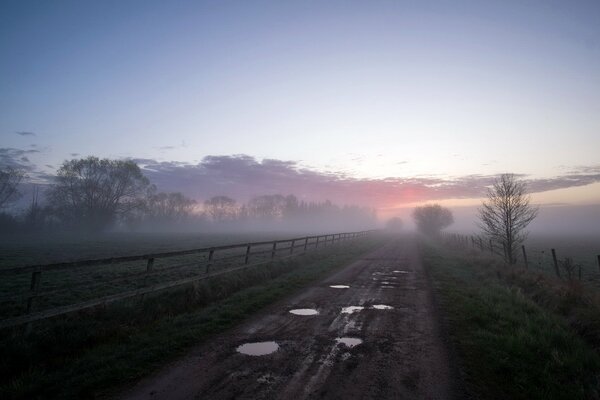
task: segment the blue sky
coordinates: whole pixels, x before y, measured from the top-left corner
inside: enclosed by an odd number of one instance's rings
[[[0,150],[19,158],[25,157],[31,168],[50,173],[66,158],[91,155],[152,160],[154,165],[198,166],[206,156],[249,155],[257,160],[270,159],[294,162],[292,169],[306,169],[325,176],[381,183],[383,178],[401,179],[429,178],[459,180],[468,176],[515,172],[533,179],[552,179],[586,171],[596,177],[600,169],[600,2],[502,1],[498,2],[308,1],[211,1],[207,2],[95,1],[3,1],[0,6]],[[600,202],[600,184],[593,180],[583,188],[558,195],[559,202],[576,196],[579,202]]]

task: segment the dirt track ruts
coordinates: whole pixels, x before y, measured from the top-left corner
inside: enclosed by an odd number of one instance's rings
[[[381,248],[307,288],[300,293],[272,305],[242,325],[196,348],[187,356],[137,384],[123,395],[123,399],[301,399],[454,399],[447,351],[438,329],[428,279],[422,267],[414,240],[405,239],[390,242]],[[253,357],[237,353],[235,347],[246,342],[258,342],[276,340],[280,347],[274,354]],[[336,343],[335,338],[341,336],[361,338],[363,343],[351,349]],[[296,316],[287,311],[295,308],[317,308],[320,314],[315,316]],[[341,307],[364,306],[364,310],[350,314],[341,314]],[[369,309],[373,304],[386,304],[395,308],[388,310]],[[331,284],[350,284],[350,289],[332,289]]]

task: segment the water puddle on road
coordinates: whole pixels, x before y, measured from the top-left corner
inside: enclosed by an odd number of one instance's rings
[[[348,285],[330,285],[330,288],[339,289],[345,289],[351,287]]]
[[[362,339],[357,338],[345,337],[339,337],[335,339],[338,344],[343,344],[349,348],[352,348],[362,343]]]
[[[289,313],[296,315],[306,316],[310,316],[319,314],[319,312],[315,309],[292,309],[294,310],[290,310]]]
[[[270,354],[278,350],[279,346],[276,342],[272,341],[268,341],[266,342],[258,342],[248,343],[241,345],[237,347],[236,351],[245,355],[258,356]]]
[[[352,314],[352,313],[360,311],[364,309],[364,307],[360,306],[350,306],[346,307],[342,307],[341,313],[343,313]]]
[[[372,305],[371,308],[379,310],[384,310],[393,309],[394,307],[387,305],[379,304],[381,305]]]
[[[409,271],[403,270],[395,270],[391,272],[396,273],[405,274],[409,273]]]

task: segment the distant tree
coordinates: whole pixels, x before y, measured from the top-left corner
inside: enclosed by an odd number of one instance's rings
[[[391,217],[386,223],[386,229],[391,232],[397,232],[401,231],[403,226],[403,222],[401,218],[397,217]]]
[[[248,203],[247,206],[249,217],[264,220],[274,220],[282,217],[283,215],[286,204],[286,199],[283,195],[265,195],[252,198]]]
[[[236,201],[230,197],[224,196],[215,196],[204,202],[204,207],[206,212],[211,218],[215,222],[221,222],[235,218],[237,211]]]
[[[155,222],[174,223],[179,223],[184,221],[192,215],[196,202],[195,200],[188,198],[179,192],[169,193],[160,192],[149,196],[146,205],[146,212],[149,219]]]
[[[452,212],[448,209],[437,204],[433,204],[417,207],[415,208],[412,214],[417,228],[420,232],[429,236],[437,236],[441,230],[449,226],[454,222]]]
[[[22,170],[6,166],[7,167],[0,167],[0,209],[4,208],[10,203],[18,199],[21,195],[18,190],[18,187],[25,175]]]
[[[56,183],[48,190],[48,200],[51,205],[66,223],[79,226],[92,231],[100,231],[114,223],[117,217],[122,217],[143,206],[144,196],[149,185],[148,179],[143,175],[139,167],[131,160],[120,160],[100,159],[96,157],[89,157],[84,159],[76,159],[65,161],[57,172]]]
[[[527,236],[525,229],[538,213],[538,208],[531,205],[529,196],[526,190],[526,184],[518,180],[514,174],[503,174],[497,178],[490,189],[488,189],[487,200],[483,202],[482,206],[478,211],[481,228],[490,239],[503,243],[505,250],[505,258],[507,263],[512,264],[516,263],[516,255],[520,244],[524,242]]]

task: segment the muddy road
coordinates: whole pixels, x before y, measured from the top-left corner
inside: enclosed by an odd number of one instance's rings
[[[455,398],[446,348],[438,329],[428,280],[420,262],[415,242],[405,238],[390,243],[297,294],[269,307],[241,326],[193,350],[189,355],[136,385],[123,395],[123,399],[355,399],[448,399]],[[253,352],[275,352],[258,356],[242,354],[237,349]],[[300,311],[298,315],[289,312],[298,308],[318,311]],[[347,285],[349,288],[332,288],[331,285]]]

